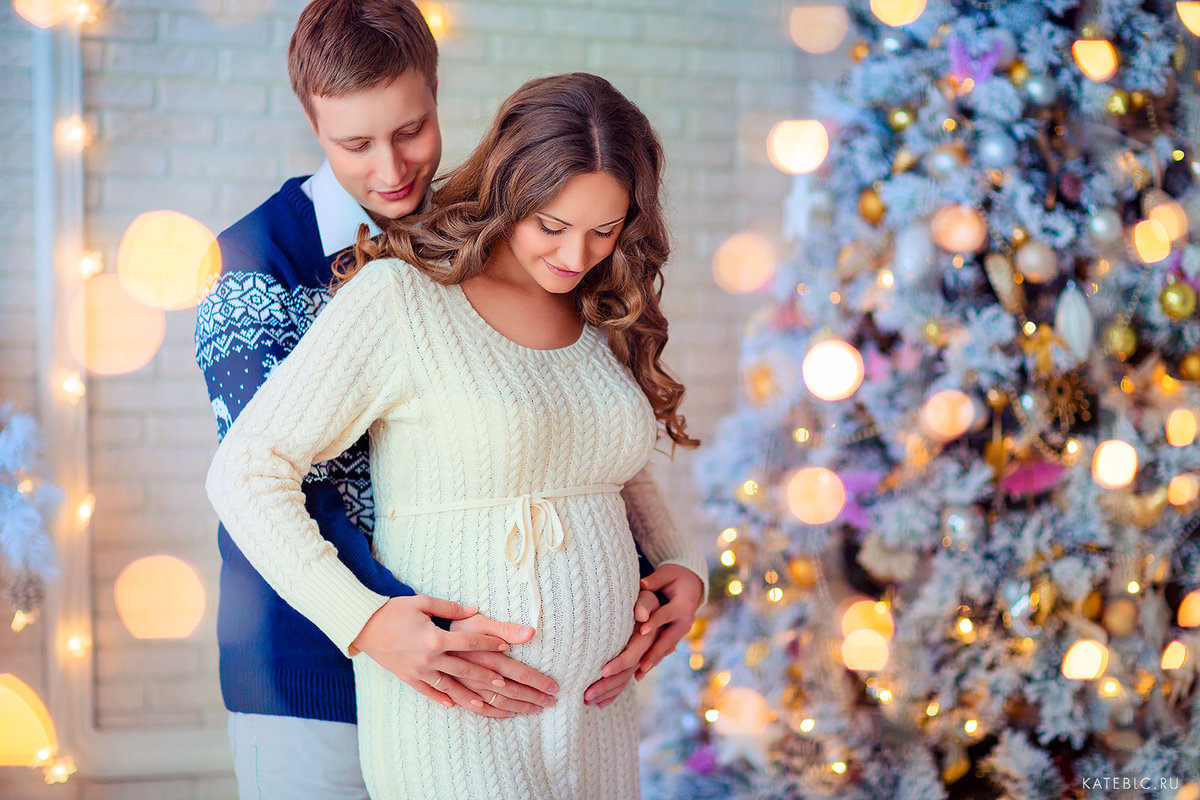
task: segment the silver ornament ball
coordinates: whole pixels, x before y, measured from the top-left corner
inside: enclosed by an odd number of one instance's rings
[[[1123,226],[1118,212],[1112,208],[1101,208],[1089,217],[1087,223],[1088,233],[1093,242],[1100,244],[1113,244],[1119,241],[1123,234]]]
[[[1046,106],[1051,104],[1056,100],[1058,92],[1057,84],[1053,79],[1046,76],[1031,76],[1023,87],[1026,95],[1033,104],[1040,106]]]
[[[883,35],[879,41],[879,47],[881,51],[891,55],[895,55],[903,53],[909,50],[912,40],[911,35],[899,30],[892,30]]]
[[[1033,283],[1042,283],[1050,281],[1057,275],[1058,267],[1057,254],[1050,246],[1042,242],[1030,241],[1017,250],[1015,260],[1015,265],[1018,271],[1029,281]]]
[[[1015,142],[1007,135],[997,133],[988,135],[979,141],[978,150],[979,158],[985,166],[994,169],[1006,169],[1014,164],[1017,154],[1017,147]]]
[[[955,154],[946,149],[939,149],[933,151],[925,157],[924,164],[926,173],[935,178],[944,179],[952,175],[962,164]]]

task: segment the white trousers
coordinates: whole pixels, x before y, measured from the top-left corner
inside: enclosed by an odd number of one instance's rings
[[[231,712],[228,727],[240,800],[369,800],[360,768],[356,726],[352,724],[298,718]]]

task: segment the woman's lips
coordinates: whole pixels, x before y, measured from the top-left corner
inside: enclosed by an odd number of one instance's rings
[[[543,262],[552,273],[558,276],[569,278],[579,275],[579,272],[566,270],[556,267],[543,258]]]
[[[408,184],[392,192],[376,192],[379,196],[390,202],[401,200],[408,196],[412,191],[415,184],[415,179]]]

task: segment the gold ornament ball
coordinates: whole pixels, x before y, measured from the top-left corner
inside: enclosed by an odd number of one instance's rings
[[[1106,352],[1122,361],[1126,360],[1136,351],[1138,342],[1135,330],[1127,323],[1119,320],[1114,322],[1106,328],[1103,334],[1104,348]]]
[[[860,40],[853,45],[849,52],[851,59],[856,63],[860,63],[870,54],[870,47],[866,42]]]
[[[1130,94],[1130,108],[1135,111],[1140,110],[1146,106],[1148,102],[1148,96],[1145,92],[1135,91]]]
[[[1131,107],[1131,97],[1129,92],[1119,88],[1113,90],[1108,99],[1105,106],[1107,111],[1111,114],[1120,116],[1127,114]]]
[[[817,583],[817,570],[815,562],[807,558],[797,557],[790,560],[788,564],[788,574],[792,581],[799,587],[803,589],[812,589]]]
[[[914,121],[914,114],[908,109],[903,107],[899,107],[891,110],[888,114],[888,124],[894,131],[899,132],[903,131],[909,127]]]
[[[1027,242],[1029,241],[1029,232],[1023,227],[1019,226],[1013,229],[1010,240],[1014,248],[1019,248]]]
[[[986,399],[989,406],[997,413],[1001,411],[1008,405],[1010,398],[1006,391],[994,388],[990,388],[986,394]]]
[[[1020,87],[1027,81],[1030,76],[1030,71],[1027,65],[1022,60],[1015,60],[1009,68],[1009,77],[1014,86]]]
[[[1092,620],[1099,620],[1103,610],[1103,599],[1100,593],[1092,591],[1083,601],[1080,609],[1085,617]]]
[[[927,340],[936,347],[941,347],[948,343],[948,338],[938,321],[930,319],[924,326],[924,333]]]
[[[907,148],[900,148],[895,155],[892,165],[892,173],[897,174],[906,172],[918,163],[918,158],[912,151]]]
[[[1159,298],[1160,304],[1164,312],[1170,317],[1177,320],[1189,317],[1195,312],[1197,305],[1197,295],[1194,289],[1187,283],[1176,281],[1165,286]]]
[[[1193,351],[1188,353],[1180,360],[1179,369],[1181,378],[1187,381],[1196,382],[1200,382],[1200,351]]]
[[[1102,617],[1102,622],[1104,626],[1113,636],[1122,637],[1130,635],[1136,628],[1138,620],[1138,606],[1132,599],[1121,597],[1111,601],[1106,605]]]
[[[858,210],[863,219],[872,225],[877,225],[882,221],[887,210],[877,190],[873,187],[868,187],[860,193],[858,200]]]

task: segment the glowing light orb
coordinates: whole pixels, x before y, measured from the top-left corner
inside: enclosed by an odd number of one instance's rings
[[[1172,411],[1167,420],[1166,429],[1167,440],[1172,446],[1181,447],[1190,445],[1196,438],[1198,426],[1196,415],[1189,409],[1179,408]]]
[[[1193,628],[1200,627],[1200,590],[1193,590],[1184,598],[1180,605],[1178,612],[1177,620],[1180,627],[1189,628]]]
[[[797,46],[809,53],[820,54],[831,52],[841,44],[849,29],[849,15],[842,6],[801,6],[792,10],[789,19],[789,29],[791,37]]]
[[[872,12],[879,20],[892,27],[899,27],[910,24],[918,19],[925,9],[927,0],[870,0],[870,8]]]
[[[1159,222],[1163,227],[1169,240],[1176,241],[1186,236],[1188,229],[1187,216],[1181,205],[1170,198],[1164,198],[1151,208],[1148,214],[1149,219]]]
[[[802,363],[802,373],[805,385],[812,394],[821,399],[835,401],[848,398],[854,394],[861,384],[866,370],[860,352],[847,342],[836,339],[829,339],[817,343],[810,348]]]
[[[78,0],[14,0],[13,5],[15,11],[22,17],[35,26],[43,28],[50,28],[64,21],[77,11],[79,4]]]
[[[48,761],[59,748],[54,724],[46,707],[33,689],[11,673],[0,674],[0,766],[32,767]]]
[[[1171,253],[1171,238],[1166,227],[1158,219],[1148,219],[1138,222],[1135,226],[1133,232],[1133,240],[1135,249],[1140,259],[1147,264],[1159,262],[1166,258]]]
[[[1196,2],[1187,0],[1178,0],[1176,3],[1176,10],[1185,26],[1194,35],[1200,36],[1200,2]]]
[[[803,174],[815,171],[823,162],[828,152],[829,141],[826,129],[818,120],[788,120],[782,121],[773,126],[767,137],[767,150],[770,161],[778,169],[789,174]]]
[[[842,630],[845,637],[857,630],[872,630],[879,634],[886,640],[890,640],[894,634],[894,621],[886,603],[865,599],[854,602],[847,608],[842,617]]]
[[[715,707],[719,715],[713,726],[715,732],[721,735],[755,735],[761,733],[775,718],[775,714],[764,696],[755,690],[747,687],[732,687],[722,691]]]
[[[1181,668],[1186,662],[1188,654],[1187,648],[1183,643],[1178,640],[1173,640],[1164,651],[1161,662],[1161,668],[1164,670],[1172,670]]]
[[[206,607],[204,587],[197,573],[191,566],[177,558],[165,555],[157,555],[140,559],[129,564],[116,580],[114,591],[119,615],[129,632],[138,639],[178,639],[190,636],[202,619]]]
[[[1137,453],[1133,446],[1126,442],[1118,440],[1108,440],[1098,445],[1093,458],[1092,467],[1093,477],[1096,483],[1105,489],[1121,489],[1131,484],[1136,474],[1138,463]]]
[[[203,224],[188,216],[174,211],[154,211],[139,215],[127,228],[119,244],[117,270],[122,285],[129,294],[146,305],[166,310],[176,310],[194,306],[201,300],[206,289],[220,270],[221,258],[215,237]]]
[[[101,275],[86,281],[74,299],[69,310],[67,330],[69,347],[73,356],[92,373],[106,375],[128,373],[143,367],[153,358],[163,341],[165,333],[165,317],[162,311],[145,305],[133,298],[123,289],[116,275]]]
[[[1168,501],[1174,506],[1186,506],[1200,497],[1200,481],[1194,475],[1184,474],[1173,477],[1168,483],[1167,492]]]
[[[786,483],[786,500],[789,509],[798,519],[807,524],[816,525],[826,524],[837,519],[845,504],[846,496],[844,485],[836,473],[821,467],[808,467],[796,471]]]
[[[920,418],[922,428],[931,438],[944,443],[952,441],[970,429],[975,419],[975,404],[971,397],[962,391],[954,389],[948,389],[937,392],[928,398],[921,409]]]
[[[776,273],[776,256],[771,243],[763,236],[750,232],[742,232],[729,237],[719,246],[714,254],[712,264],[715,281],[723,290],[735,294],[744,294],[758,291],[768,284]]]
[[[1077,64],[1087,77],[1096,82],[1106,81],[1116,73],[1118,66],[1118,57],[1115,49],[1110,41],[1099,39],[1081,39],[1074,42],[1072,46],[1072,53]]]
[[[952,253],[967,254],[979,251],[987,241],[987,227],[984,218],[976,209],[960,204],[951,204],[937,209],[930,221],[930,231],[934,242],[947,251]]]
[[[889,646],[887,640],[876,631],[864,628],[854,631],[845,637],[841,648],[843,662],[848,669],[859,671],[878,671],[883,669],[889,659]]]
[[[1075,642],[1068,650],[1064,658],[1061,669],[1064,676],[1072,680],[1092,680],[1103,675],[1107,667],[1109,654],[1107,647],[1098,641],[1090,639],[1083,639]]]

